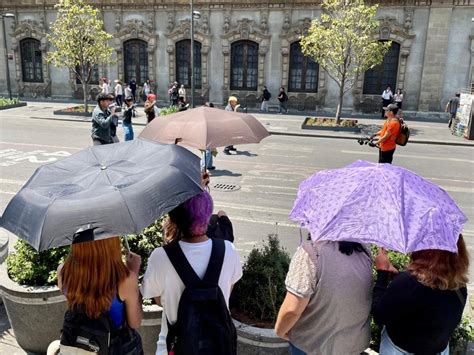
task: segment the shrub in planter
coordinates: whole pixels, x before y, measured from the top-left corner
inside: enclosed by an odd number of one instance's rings
[[[10,98],[8,98],[0,97],[0,107],[5,106],[13,105],[21,103],[19,102],[21,101],[17,98],[8,99]]]
[[[289,267],[290,257],[288,253],[280,247],[279,241],[276,235],[269,235],[267,241],[261,249],[255,248],[251,251],[243,267],[243,277],[236,285],[233,292],[232,307],[233,315],[239,320],[246,322],[250,321],[258,326],[272,327],[276,319],[280,305],[281,305],[286,294],[285,279]]]
[[[174,113],[179,112],[179,107],[177,106],[172,106],[168,107],[162,108],[160,110],[160,116],[162,116],[169,115]]]
[[[470,319],[464,316],[456,329],[450,340],[450,351],[452,352],[464,346],[470,341],[474,340],[474,327],[470,323]],[[409,255],[391,251],[388,251],[388,255],[391,262],[397,270],[404,270],[410,261]],[[370,348],[378,352],[380,345],[380,341],[381,329],[372,319],[371,326],[371,337]],[[378,249],[374,245],[372,248],[372,254],[377,256]],[[377,274],[375,268],[373,268],[374,281]]]
[[[54,286],[57,282],[57,275],[56,271],[59,264],[63,262],[69,251],[69,247],[56,248],[38,252],[26,242],[22,240],[18,240],[14,246],[15,251],[8,256],[6,261],[7,265],[7,271],[11,279],[21,285],[32,286]]]

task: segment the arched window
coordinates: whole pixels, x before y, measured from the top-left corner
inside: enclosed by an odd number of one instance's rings
[[[319,71],[319,64],[310,58],[303,55],[299,41],[291,44],[290,49],[289,79],[289,85],[288,90],[292,92],[317,92]]]
[[[176,79],[180,85],[181,83],[186,87],[191,87],[191,59],[190,46],[191,40],[182,40],[176,43]],[[195,88],[200,89],[202,84],[201,83],[201,43],[194,41],[194,80]]]
[[[391,87],[394,93],[396,89],[400,47],[400,43],[392,42],[391,46],[382,63],[365,72],[364,81],[363,94],[381,95],[387,86]]]
[[[128,41],[124,43],[124,69],[125,77],[124,79],[127,84],[132,79],[136,79],[137,84],[144,83],[148,78],[148,50],[147,52],[148,45],[145,41],[134,39]]]
[[[20,43],[22,74],[22,78],[24,82],[43,82],[42,54],[40,47],[40,41],[32,38],[26,38],[28,39],[23,39]]]
[[[232,44],[231,49],[231,72],[230,89],[235,90],[257,90],[258,66],[258,49],[259,47],[257,43],[249,41],[239,41]]]

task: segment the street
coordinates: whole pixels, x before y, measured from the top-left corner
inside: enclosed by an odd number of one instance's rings
[[[220,209],[225,210],[233,222],[236,240],[235,244],[242,257],[246,256],[255,244],[259,243],[270,233],[277,233],[283,246],[292,254],[300,239],[300,229],[287,218],[294,201],[299,182],[318,170],[341,167],[359,159],[377,161],[378,151],[365,145],[361,146],[354,140],[283,136],[270,136],[258,145],[238,146],[238,153],[228,156],[220,151],[214,162],[217,168],[211,175],[211,193],[214,199],[216,212]],[[11,198],[41,164],[52,162],[74,153],[90,145],[90,123],[45,120],[19,115],[15,109],[1,112],[0,155],[0,210],[4,209]],[[443,188],[456,200],[469,219],[464,230],[470,249],[474,251],[474,148],[436,145],[409,144],[405,147],[398,147],[393,163],[407,168],[429,179]],[[30,117],[35,117],[34,111],[41,110],[41,105],[34,105],[29,108]],[[135,137],[143,127],[135,125]],[[232,191],[226,191],[215,185],[235,185],[231,186],[220,186]],[[123,133],[120,127],[117,135],[122,139]],[[284,116],[277,116],[281,121]]]

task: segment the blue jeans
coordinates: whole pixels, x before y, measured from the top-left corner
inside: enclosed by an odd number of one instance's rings
[[[201,170],[205,171],[204,170],[213,166],[213,158],[212,153],[210,149],[209,149],[204,152],[203,153],[201,161]]]
[[[299,349],[291,343],[289,343],[289,350],[291,355],[305,355],[307,354],[303,351]]]
[[[133,128],[131,123],[122,123],[122,125],[124,132],[124,140],[127,141],[132,140],[134,139],[134,135]]]
[[[382,331],[381,344],[380,343],[379,355],[407,355],[412,354],[414,353],[409,353],[398,347],[393,343],[384,327]],[[445,350],[440,353],[437,354],[441,355],[449,355],[449,343]]]

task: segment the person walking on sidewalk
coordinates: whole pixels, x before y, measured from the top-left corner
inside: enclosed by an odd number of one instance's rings
[[[450,99],[446,107],[446,112],[450,113],[450,117],[448,123],[448,128],[450,128],[453,132],[456,128],[456,125],[452,125],[455,120],[460,101],[460,94],[461,93],[457,92],[454,97]]]
[[[217,150],[215,149],[208,149],[204,150],[202,155],[201,162],[200,166],[202,171],[211,170],[215,170],[215,166],[213,164],[213,154],[217,154]],[[206,107],[210,107],[214,108],[214,104],[211,102],[206,102],[204,106]]]
[[[381,96],[382,100],[382,116],[380,117],[384,118],[385,116],[385,109],[392,101],[393,97],[393,93],[390,86],[387,86],[387,87],[383,92]]]
[[[146,99],[146,100],[144,104],[144,111],[147,118],[147,124],[149,123],[154,119],[159,116],[160,112],[159,108],[156,105],[156,95],[154,94],[149,94]]]
[[[457,253],[441,250],[422,250],[411,253],[410,262],[404,272],[400,272],[391,264],[385,251],[381,248],[375,260],[375,267],[377,271],[377,279],[373,290],[372,312],[375,322],[383,327],[379,354],[401,355],[408,354],[432,354],[449,355],[449,341],[461,320],[467,297],[466,285],[468,281],[469,258],[463,238],[460,234],[457,244]]]
[[[378,136],[373,142],[379,147],[379,163],[387,163],[391,164],[393,160],[393,156],[396,148],[396,140],[400,132],[401,126],[399,118],[396,116],[398,112],[398,106],[395,104],[389,104],[384,110],[386,118],[382,129],[373,135],[371,138]]]
[[[228,104],[225,108],[226,111],[236,112],[239,108],[240,106],[236,97],[234,96],[230,96],[228,99]],[[224,154],[229,155],[231,150],[233,151],[237,151],[237,150],[233,145],[229,145],[224,148]]]
[[[231,242],[209,238],[206,233],[213,208],[212,199],[208,192],[203,192],[188,200],[169,212],[169,217],[165,224],[165,237],[167,244],[154,250],[149,258],[141,289],[144,298],[153,298],[157,304],[163,307],[162,324],[156,354],[168,354],[174,349],[181,349],[195,340],[199,340],[196,345],[206,346],[198,353],[207,354],[215,354],[236,355],[231,350],[215,352],[215,347],[236,345],[236,335],[232,336],[228,331],[234,329],[231,319],[227,318],[229,298],[233,285],[242,277],[242,268],[239,256]],[[198,303],[190,301],[190,293],[195,292],[195,285],[200,284],[203,279],[207,280],[211,286],[216,282],[214,303],[205,299],[209,293],[201,292],[201,304],[208,307],[204,314]],[[191,333],[182,333],[183,326],[188,325],[190,320],[196,326]],[[218,311],[222,316],[221,321],[229,327],[224,330],[216,321],[215,315]],[[209,328],[201,329],[203,315],[207,317]],[[218,334],[210,330],[211,328],[220,329]],[[217,271],[217,281],[214,275],[213,270]],[[191,314],[185,310],[196,311]]]
[[[310,241],[303,244],[298,248],[291,261],[285,283],[287,292],[278,314],[275,326],[275,331],[278,336],[289,341],[291,355],[317,354],[352,355],[361,354],[369,346],[370,336],[370,317],[372,274],[372,262],[369,249],[359,243],[349,242],[316,242]]]
[[[111,94],[102,94],[102,93],[97,96],[97,101],[98,103],[93,112],[92,117],[92,127],[91,134],[93,145],[98,145],[115,143],[112,135],[112,126],[118,126],[118,118],[115,112],[115,106],[109,107],[114,101],[114,96]]]
[[[132,96],[130,96],[125,98],[125,107],[123,112],[122,125],[124,132],[124,140],[127,141],[132,140],[134,139],[134,135],[132,123],[133,109],[134,111],[135,107]]]
[[[286,102],[288,101],[288,97],[285,91],[284,87],[281,87],[279,93],[278,97],[277,97],[279,101],[279,114],[282,114],[283,109],[286,112],[284,113],[288,113],[287,105]]]
[[[122,107],[123,103],[123,87],[121,82],[119,81],[121,80],[115,80],[116,85],[115,86],[114,90],[116,103],[118,107]]]
[[[268,91],[266,86],[264,86],[263,89],[263,91],[261,99],[262,100],[261,105],[260,111],[264,112],[268,112],[268,109],[269,101],[271,97],[271,93]]]
[[[394,101],[397,106],[398,106],[400,112],[402,108],[403,96],[404,98],[404,96],[401,89],[399,87],[396,92],[394,96]]]

